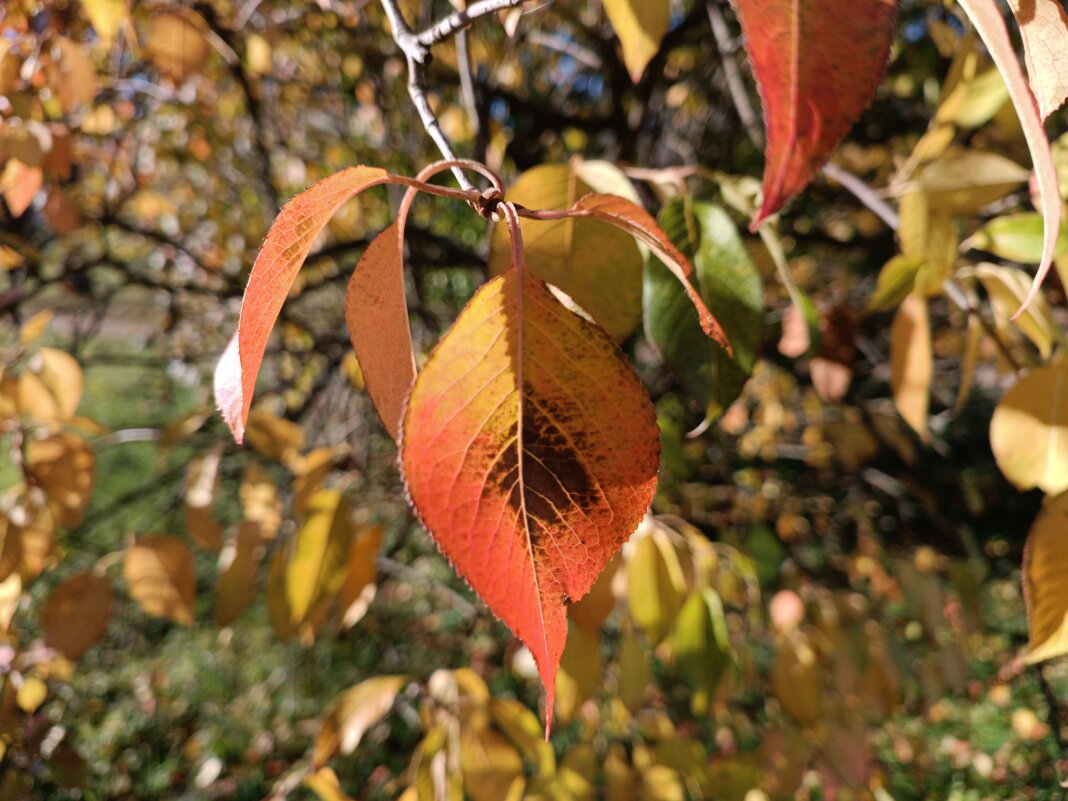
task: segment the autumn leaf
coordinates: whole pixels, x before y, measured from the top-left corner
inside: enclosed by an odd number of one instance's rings
[[[216,624],[222,628],[233,624],[255,596],[257,572],[265,551],[264,541],[258,524],[247,521],[241,524],[235,537],[222,550],[219,561],[220,573],[214,599],[214,613]]]
[[[897,3],[893,0],[850,0],[846,14],[840,0],[732,0],[745,37],[745,45],[763,101],[767,133],[763,203],[753,223],[753,228],[805,188],[870,101],[884,73],[889,56]]]
[[[193,622],[193,607],[195,600],[195,569],[192,555],[185,543],[175,537],[160,535],[141,538],[126,548],[124,564],[124,574],[130,595],[149,615],[171,620],[178,623],[188,624]]]
[[[1030,640],[1026,662],[1036,663],[1068,653],[1068,585],[1064,580],[1068,564],[1068,493],[1063,493],[1046,499],[1029,533],[1024,556],[1023,574]]]
[[[1052,264],[1057,245],[1063,212],[1058,183],[1058,176],[1050,145],[1040,117],[1035,97],[1016,58],[1016,53],[996,0],[958,0],[986,45],[994,62],[1004,79],[1017,112],[1031,155],[1038,188],[1040,209],[1045,223],[1042,257],[1029,293],[1015,314],[1020,315],[1035,298]]]
[[[910,295],[900,306],[894,318],[891,329],[890,359],[891,363],[891,387],[895,405],[902,417],[922,439],[927,440],[927,417],[930,400],[930,387],[933,369],[930,328],[926,300],[918,295]]]
[[[521,226],[527,262],[540,278],[561,289],[581,308],[588,313],[614,337],[621,340],[630,335],[641,323],[641,306],[643,255],[632,237],[594,220],[567,218],[547,221],[523,218]],[[607,192],[630,195],[633,201],[637,199],[626,177],[607,162],[576,161],[562,165],[540,165],[521,174],[507,191],[508,200],[533,209],[566,209],[591,192]],[[507,226],[500,223],[493,231],[489,264],[492,275],[502,274],[512,266],[510,238]]]
[[[46,643],[61,652],[69,659],[77,659],[102,637],[110,621],[113,607],[113,594],[106,574],[94,570],[76,574],[56,587],[42,606],[39,617],[39,623],[44,633]]]
[[[1063,104],[1068,95],[1068,64],[1065,60],[1065,55],[1068,51],[1068,16],[1061,0],[1008,0],[1020,28],[1031,86],[1037,100],[1042,118],[1046,119]]]
[[[391,174],[380,168],[358,166],[341,171],[319,182],[286,204],[274,222],[253,267],[243,299],[237,333],[224,353],[215,372],[215,397],[220,410],[239,444],[243,439],[257,378],[269,336],[283,304],[303,263],[324,227],[337,210],[358,193],[391,180]]]
[[[315,742],[313,761],[314,766],[321,766],[337,753],[347,755],[353,752],[368,729],[379,721],[388,713],[401,689],[409,682],[405,676],[375,676],[357,684],[342,693],[334,700],[326,711],[322,726]]]
[[[1068,363],[1062,361],[1030,371],[1006,393],[996,408],[991,421],[990,434],[991,446],[998,466],[1006,477],[1022,491],[1036,487],[1049,494],[1058,494],[1068,489]]]
[[[351,512],[343,494],[336,490],[320,490],[308,502],[305,521],[297,533],[293,555],[286,569],[285,591],[292,624],[298,624],[304,621],[319,601],[336,593],[345,581],[345,568],[353,535]]]
[[[638,83],[648,64],[658,51],[670,24],[671,10],[669,0],[604,0],[604,9],[620,41],[624,61],[633,82]]]
[[[369,395],[390,436],[396,441],[399,435],[404,403],[415,377],[415,363],[404,288],[403,262],[404,242],[404,223],[400,221],[383,230],[365,250],[349,282],[345,302],[345,319]]]
[[[566,309],[540,280],[521,267],[491,280],[479,290],[433,353],[413,386],[403,429],[402,470],[412,502],[441,549],[481,597],[532,651],[547,694],[547,720],[551,722],[555,677],[567,634],[566,602],[584,597],[610,558],[637,527],[652,498],[658,465],[659,434],[651,404],[634,371],[603,329]]]

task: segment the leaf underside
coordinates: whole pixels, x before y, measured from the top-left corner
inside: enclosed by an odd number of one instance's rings
[[[632,367],[603,329],[566,309],[530,270],[511,270],[483,285],[439,344],[413,386],[404,422],[401,458],[404,478],[414,506],[441,549],[477,593],[531,650],[547,693],[547,721],[551,721],[555,678],[567,632],[566,604],[585,596],[608,561],[636,528],[652,500],[659,461],[659,436],[654,410]]]

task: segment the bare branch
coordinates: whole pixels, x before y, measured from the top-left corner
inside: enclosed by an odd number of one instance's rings
[[[479,0],[465,9],[445,18],[412,38],[425,49],[447,40],[479,18],[503,10],[513,8],[520,5],[525,0]],[[390,16],[391,24],[394,19]]]

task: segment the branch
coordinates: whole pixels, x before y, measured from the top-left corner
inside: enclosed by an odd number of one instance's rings
[[[445,18],[412,38],[415,42],[425,50],[450,38],[479,18],[503,10],[519,6],[525,0],[479,0],[465,9]]]

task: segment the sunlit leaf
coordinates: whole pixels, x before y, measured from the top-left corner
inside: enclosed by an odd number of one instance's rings
[[[1025,264],[1037,264],[1041,261],[1044,236],[1044,223],[1040,214],[1032,212],[1022,212],[997,217],[982,226],[964,245],[976,249],[986,251],[1002,259]],[[1068,229],[1062,229],[1057,242],[1055,259],[1068,255]]]
[[[95,460],[92,452],[83,439],[69,432],[61,432],[45,438],[30,440],[27,447],[26,465],[29,473],[46,494],[49,507],[57,524],[66,528],[73,528],[80,525],[89,502],[93,480]]]
[[[492,728],[462,729],[460,741],[460,760],[465,794],[473,801],[517,801],[522,798],[523,776],[523,762],[515,747],[503,736]],[[512,794],[513,785],[518,785],[518,794]]]
[[[193,12],[183,10],[178,12],[154,14],[148,33],[145,52],[151,62],[161,74],[179,83],[201,69],[210,51],[205,35],[207,27],[202,18]]]
[[[658,52],[661,42],[669,27],[671,10],[669,0],[604,0],[604,9],[622,45],[624,62],[634,83],[638,83],[649,62]]]
[[[1068,494],[1062,493],[1046,499],[1029,533],[1025,551],[1023,571],[1030,643],[1026,659],[1030,664],[1068,654],[1068,585],[1064,580],[1068,567]]]
[[[638,525],[655,489],[660,437],[651,405],[632,368],[603,330],[564,308],[544,284],[524,269],[523,281],[514,269],[482,287],[435,350],[415,383],[404,422],[402,468],[411,500],[429,531],[460,573],[533,653],[546,691],[550,721],[555,675],[567,633],[566,602],[585,596],[610,558]]]
[[[668,531],[654,521],[646,520],[632,539],[627,551],[627,597],[630,616],[654,643],[660,642],[670,631],[685,600],[687,592],[685,579],[677,551]]]
[[[895,405],[902,417],[922,439],[927,439],[927,422],[933,366],[931,338],[926,300],[918,295],[910,295],[901,305],[895,315],[891,330],[890,358],[891,364],[891,387]]]
[[[174,537],[162,535],[140,538],[126,548],[124,564],[124,575],[130,596],[150,615],[186,624],[192,623],[196,593],[194,564],[192,555],[185,543]]]
[[[306,443],[303,429],[296,423],[279,417],[261,408],[257,408],[248,415],[244,436],[247,444],[268,458],[286,464],[295,459]]]
[[[721,601],[712,589],[704,588],[691,594],[678,614],[672,634],[672,648],[679,672],[692,690],[691,707],[695,715],[704,715],[708,710],[711,696],[715,689],[729,660],[729,646],[725,619]]]
[[[304,779],[305,786],[312,790],[322,801],[352,801],[351,797],[345,794],[342,789],[337,775],[330,767],[322,767]]]
[[[897,3],[892,0],[851,0],[847,14],[837,0],[732,0],[745,37],[745,44],[763,102],[767,133],[764,199],[753,226],[777,211],[810,182],[842,138],[869,103],[885,71],[893,36],[893,24]]]
[[[336,490],[320,490],[308,503],[305,520],[297,534],[293,554],[286,571],[286,596],[292,622],[299,623],[305,620],[310,610],[322,599],[334,595],[341,587],[345,579],[345,567],[353,534],[353,525],[349,506],[343,494]]]
[[[328,708],[314,746],[313,764],[321,766],[336,754],[350,755],[357,747],[364,734],[390,711],[399,692],[409,682],[405,676],[375,676],[359,683],[340,694]]]
[[[222,628],[235,622],[254,597],[258,570],[265,551],[264,542],[258,524],[247,521],[241,524],[234,539],[221,550],[219,562],[220,573],[214,596],[214,613],[216,624]]]
[[[1068,52],[1068,16],[1061,0],[1008,0],[1019,25],[1024,45],[1030,84],[1038,103],[1042,119],[1046,118],[1060,107],[1068,96],[1068,68],[1063,55]]]
[[[1027,295],[1030,283],[1030,277],[1021,270],[992,264],[982,264],[975,267],[973,271],[987,293],[994,311],[995,322],[1000,330],[1004,331],[1009,327],[1012,314],[1020,307]],[[1030,305],[1025,312],[1015,320],[1015,325],[1034,343],[1043,359],[1047,359],[1059,334],[1048,305],[1043,297],[1039,296]]]
[[[223,531],[222,526],[214,516],[212,509],[219,490],[222,453],[221,449],[217,449],[191,462],[186,476],[185,505],[187,531],[199,546],[208,550],[217,551],[221,548]]]
[[[1058,494],[1068,489],[1068,362],[1060,361],[1051,365],[1037,368],[1027,374],[1003,396],[994,413],[991,422],[990,434],[991,446],[998,465],[1004,475],[1022,491],[1036,487],[1051,495]]]
[[[345,576],[338,595],[338,601],[343,628],[350,628],[362,619],[375,596],[375,582],[377,574],[377,557],[382,545],[383,533],[382,527],[376,525],[359,530],[351,545],[345,570]]]

